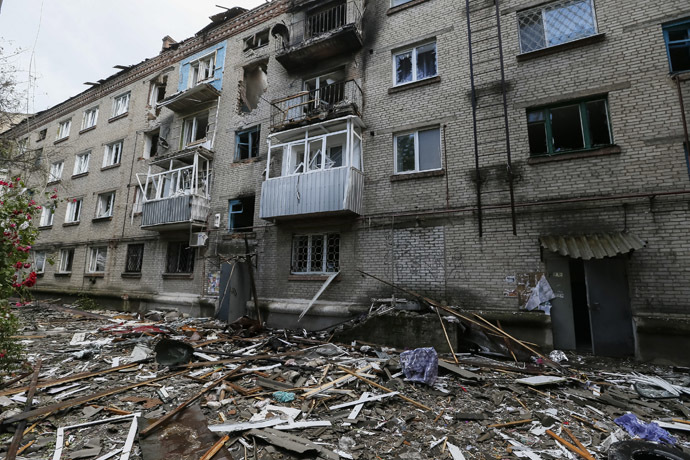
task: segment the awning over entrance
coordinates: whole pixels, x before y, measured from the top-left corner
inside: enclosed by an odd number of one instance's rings
[[[546,249],[571,258],[587,260],[594,259],[601,259],[627,253],[645,247],[646,243],[636,236],[630,233],[624,232],[619,232],[615,233],[606,233],[590,235],[558,235],[544,236],[540,237],[541,246]]]

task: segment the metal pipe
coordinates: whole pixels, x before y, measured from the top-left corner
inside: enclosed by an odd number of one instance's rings
[[[477,134],[477,97],[475,85],[471,28],[470,13],[470,5],[469,0],[466,0],[466,14],[468,38],[468,46],[471,84],[471,95],[473,122],[474,144],[475,159],[476,187],[477,206],[476,207],[478,222],[478,227],[479,237],[483,236],[482,214],[481,191],[481,181],[479,165],[479,150]]]
[[[680,78],[681,77],[677,76],[675,78],[677,85],[678,95],[681,112],[682,120],[684,131],[684,148],[686,159],[686,165],[688,169],[689,179],[690,177],[690,138],[688,130],[687,120],[685,112],[684,103]]]

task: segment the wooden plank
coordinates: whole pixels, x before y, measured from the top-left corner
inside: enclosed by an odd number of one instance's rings
[[[6,460],[15,460],[17,453],[18,455],[19,445],[23,437],[26,426],[26,420],[22,420],[18,425],[6,456]],[[30,384],[30,388],[28,392],[24,412],[28,412],[30,410],[33,400],[35,394],[39,371],[42,363],[41,358],[37,359]]]
[[[569,450],[581,456],[586,460],[595,460],[593,456],[587,452],[583,452],[577,447],[567,441],[554,433],[550,430],[546,430],[546,434],[550,436],[563,445]]]
[[[344,367],[338,366],[338,368],[373,386],[378,388],[389,393],[393,392],[393,391],[384,386],[370,380]],[[432,409],[399,393],[398,392],[397,396],[402,399],[419,408],[428,411],[432,411]]]
[[[535,421],[532,419],[524,419],[522,420],[514,421],[510,422],[495,424],[488,425],[489,428],[497,428],[513,426],[521,425]]]
[[[210,460],[224,445],[229,439],[229,435],[225,435],[212,446],[200,459],[201,460]]]

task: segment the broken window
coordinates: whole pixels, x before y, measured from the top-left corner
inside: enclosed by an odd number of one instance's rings
[[[586,101],[569,103],[550,107],[528,110],[527,115],[527,121],[530,155],[547,155],[580,150],[596,148],[613,144],[610,126],[607,99],[597,99]]]
[[[327,234],[296,235],[293,237],[292,250],[292,257],[291,272],[299,274],[316,273],[333,273],[339,271],[340,235],[335,233]]]
[[[47,227],[52,226],[53,222],[54,215],[55,209],[53,205],[46,205],[42,207],[39,226],[42,227]]]
[[[130,96],[129,92],[116,97],[115,96],[113,103],[113,108],[111,118],[119,116],[124,114],[128,112],[129,106]]]
[[[89,263],[87,269],[87,273],[101,273],[105,272],[107,255],[107,247],[102,246],[90,248],[89,259]]]
[[[33,254],[34,271],[37,273],[44,273],[45,269],[46,257],[46,251],[35,251]]]
[[[667,50],[670,68],[671,73],[686,71],[690,70],[690,20],[683,21],[665,25],[663,29]]]
[[[190,88],[213,79],[215,68],[215,52],[210,54],[190,63],[188,82],[189,82],[188,87]]]
[[[43,129],[39,131],[37,137],[37,142],[44,141],[47,135],[47,129]]]
[[[249,37],[244,39],[244,51],[260,48],[269,44],[269,29],[265,29]]]
[[[81,211],[83,198],[75,198],[70,201],[68,201],[65,219],[65,223],[74,223],[79,222]]]
[[[106,145],[104,154],[102,167],[104,168],[110,166],[116,165],[120,163],[122,154],[123,142],[124,141],[120,140]]]
[[[98,114],[98,107],[95,107],[84,111],[83,116],[81,130],[84,130],[96,126]]]
[[[432,42],[410,49],[395,53],[393,61],[394,69],[394,84],[398,85],[433,77],[437,75],[436,42]]]
[[[58,129],[57,133],[56,140],[66,139],[69,135],[71,126],[71,119],[60,122],[58,125]]]
[[[562,0],[517,13],[518,19],[521,52],[525,53],[561,44],[593,35],[597,33],[594,8],[592,0]]]
[[[189,246],[188,242],[169,242],[167,248],[166,273],[193,273],[195,252],[193,247]]]
[[[167,76],[162,76],[160,80],[157,79],[151,82],[150,87],[149,104],[151,107],[155,107],[157,103],[161,102],[165,98],[167,82]]]
[[[328,110],[338,103],[344,100],[345,88],[345,74],[344,70],[341,70],[310,79],[304,81],[304,90],[309,92],[307,101],[301,101],[297,99],[292,103],[302,105],[308,114],[312,112],[319,112]]]
[[[206,112],[189,118],[185,119],[183,125],[183,147],[200,142],[205,141],[206,140],[209,117],[208,112]]]
[[[253,229],[253,225],[255,201],[255,196],[251,196],[243,197],[229,201],[228,230],[230,233],[245,232],[251,232]]]
[[[64,163],[63,161],[59,161],[51,164],[50,169],[48,183],[57,181],[61,179],[62,171],[63,171]]]
[[[144,158],[151,158],[155,157],[159,150],[160,132],[157,130],[145,134],[144,147]]]
[[[113,213],[114,204],[115,196],[115,192],[109,192],[107,193],[99,194],[97,203],[96,218],[102,218],[111,217]]]
[[[262,96],[268,88],[266,63],[262,63],[244,67],[243,80],[240,84],[240,100],[241,104],[240,109],[241,113],[249,113],[257,108]]]
[[[76,155],[75,160],[73,175],[78,175],[87,173],[88,169],[91,152],[90,151]]]
[[[394,139],[395,169],[395,174],[417,172],[441,169],[442,165],[441,159],[440,136],[440,128],[432,128],[408,133],[397,134]]]
[[[242,131],[237,131],[235,134],[236,143],[235,160],[241,160],[258,157],[260,133],[260,125],[256,126]]]
[[[144,248],[144,244],[128,244],[127,249],[126,260],[125,273],[141,273],[143,261]]]
[[[74,248],[69,248],[67,249],[61,249],[60,252],[58,268],[58,273],[70,273],[72,270],[73,261],[74,257]]]

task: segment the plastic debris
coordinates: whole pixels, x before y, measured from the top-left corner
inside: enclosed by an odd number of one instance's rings
[[[657,424],[653,422],[648,424],[640,421],[634,413],[628,413],[614,420],[616,424],[622,427],[631,435],[636,436],[649,441],[660,442],[665,442],[671,444],[676,444],[676,439],[670,435],[670,433],[662,428]]]
[[[435,384],[438,374],[438,356],[436,350],[431,347],[405,351],[400,354],[400,361],[405,377],[411,381],[416,382],[423,383],[431,386]]]
[[[292,402],[295,398],[295,393],[282,391],[277,391],[272,394],[273,399],[274,399],[279,402],[284,403]]]
[[[568,359],[566,355],[563,351],[559,350],[553,350],[548,355],[551,360],[557,363],[560,363],[564,361],[568,361]]]

